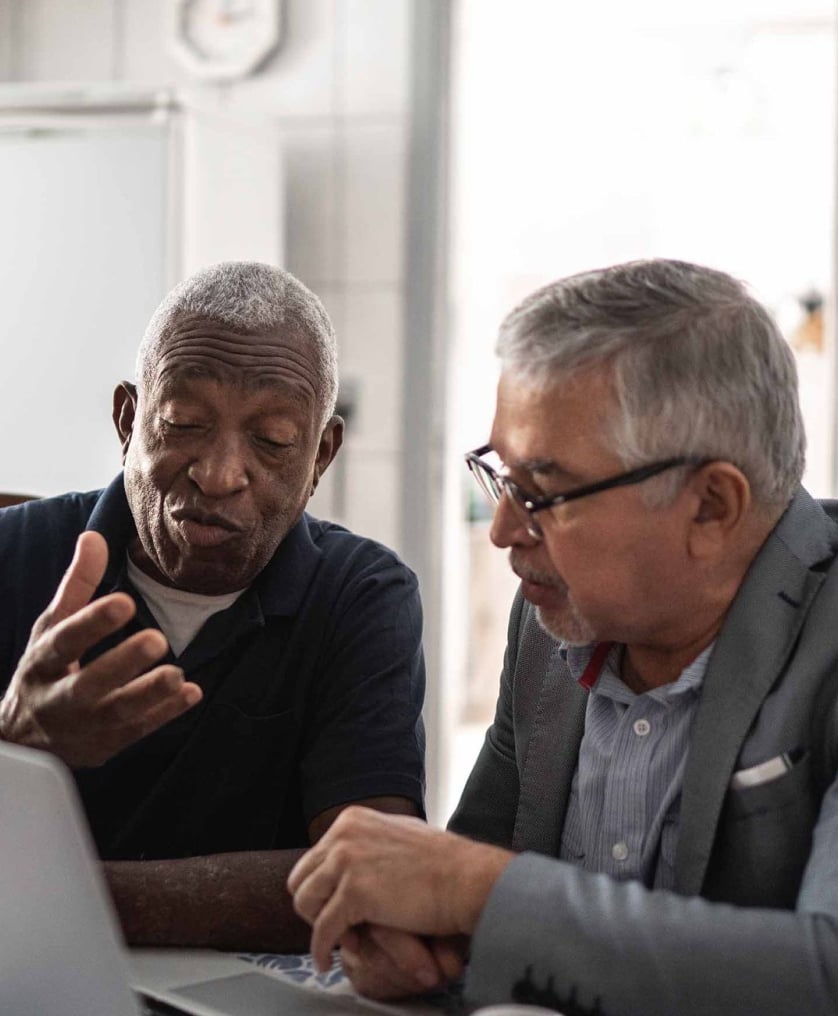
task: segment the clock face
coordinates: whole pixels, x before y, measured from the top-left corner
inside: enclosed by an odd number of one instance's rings
[[[170,41],[173,54],[186,69],[200,77],[211,79],[232,79],[250,73],[276,49],[280,38],[281,0],[171,0],[173,19],[170,26]]]

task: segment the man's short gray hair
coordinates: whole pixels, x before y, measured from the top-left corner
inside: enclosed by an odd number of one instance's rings
[[[503,370],[535,386],[549,386],[582,369],[601,366],[609,368],[617,407],[610,436],[613,448],[626,467],[683,455],[730,461],[749,479],[754,501],[776,516],[786,507],[801,479],[805,460],[805,433],[798,400],[797,374],[792,352],[766,309],[748,293],[744,285],[722,272],[683,262],[658,259],[632,262],[562,279],[530,295],[502,323],[497,348]],[[682,470],[649,482],[649,499],[664,504],[676,495]]]
[[[160,347],[167,339],[177,321],[185,316],[197,316],[243,334],[261,334],[281,329],[307,339],[315,368],[323,425],[335,411],[338,386],[337,350],[334,328],[320,300],[292,274],[277,267],[256,262],[222,262],[201,270],[176,286],[166,297],[152,316],[139,348],[136,367],[138,383],[146,385],[151,381]]]

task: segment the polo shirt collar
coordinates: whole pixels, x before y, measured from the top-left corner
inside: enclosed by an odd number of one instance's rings
[[[256,578],[252,587],[257,591],[263,613],[267,616],[292,616],[297,613],[317,569],[322,553],[313,541],[310,530],[311,517],[305,512],[291,529],[263,570]],[[124,487],[123,473],[120,473],[101,493],[88,520],[87,529],[101,533],[109,547],[109,559],[107,569],[99,590],[100,594],[114,588],[123,570],[128,546],[136,531]]]
[[[125,561],[128,545],[136,531],[124,488],[123,475],[121,472],[107,487],[102,490],[88,520],[86,529],[101,533],[108,545],[108,565],[102,582],[97,592],[99,596],[111,590],[116,586],[125,567]]]
[[[292,616],[298,612],[320,562],[322,552],[313,541],[310,528],[312,518],[305,511],[296,524],[292,527],[254,583],[259,595],[265,615]]]

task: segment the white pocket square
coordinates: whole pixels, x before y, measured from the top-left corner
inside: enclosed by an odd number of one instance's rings
[[[776,779],[792,768],[799,757],[800,753],[796,752],[785,752],[771,759],[748,768],[737,771],[733,774],[730,785],[734,789],[741,789],[761,785]]]

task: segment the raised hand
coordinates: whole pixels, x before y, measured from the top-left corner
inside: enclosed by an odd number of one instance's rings
[[[202,696],[199,686],[186,682],[181,669],[170,664],[149,668],[167,652],[167,642],[162,633],[151,628],[134,634],[82,668],[79,661],[84,652],[123,627],[135,613],[134,601],[125,593],[115,593],[90,602],[107,566],[107,546],[101,534],[85,531],[77,540],[75,555],[48,607],[35,622],[25,651],[0,704],[0,739],[50,751],[72,767],[94,767],[196,704]]]

